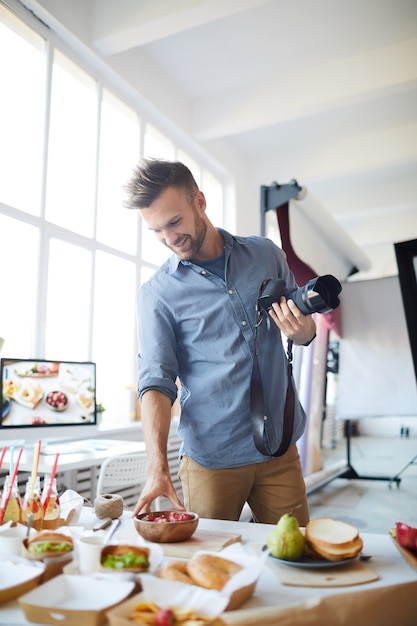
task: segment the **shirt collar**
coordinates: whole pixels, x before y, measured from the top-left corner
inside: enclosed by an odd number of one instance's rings
[[[172,274],[176,272],[180,264],[187,266],[191,265],[191,262],[187,260],[181,260],[175,253],[168,259],[169,267],[169,274]],[[224,240],[225,244],[225,251],[226,259],[230,253],[233,246],[233,236],[222,228],[215,229],[221,234]]]

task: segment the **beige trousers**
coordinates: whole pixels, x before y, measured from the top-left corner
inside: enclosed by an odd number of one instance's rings
[[[232,520],[238,520],[246,501],[249,505],[255,522],[276,524],[282,514],[294,512],[301,526],[305,526],[309,520],[308,506],[305,485],[297,447],[294,443],[285,455],[263,462],[239,467],[222,469],[208,469],[197,464],[190,457],[184,456],[180,462],[179,477],[181,481],[186,509],[194,512],[205,518]]]

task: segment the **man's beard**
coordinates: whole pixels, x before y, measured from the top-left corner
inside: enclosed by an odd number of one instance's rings
[[[195,259],[200,251],[204,243],[207,231],[207,227],[203,220],[202,220],[196,211],[195,222],[194,220],[195,228],[195,236],[186,235],[188,244],[188,249],[183,251],[179,250],[180,251],[176,250],[175,246],[166,246],[168,247],[183,260],[188,260]],[[180,241],[184,238],[182,237],[177,241]]]

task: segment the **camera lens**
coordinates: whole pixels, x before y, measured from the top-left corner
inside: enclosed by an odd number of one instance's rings
[[[338,280],[331,275],[325,275],[308,281],[304,286],[287,295],[287,299],[293,299],[297,306],[304,315],[315,313],[326,313],[336,308],[340,303],[338,296],[342,289]]]
[[[338,307],[340,303],[338,296],[342,289],[341,285],[337,279],[331,275],[324,275],[324,276],[313,278],[300,288],[290,291],[286,290],[286,282],[282,279],[272,279],[267,281],[265,286],[262,291],[258,300],[258,306],[267,311],[271,308],[273,302],[278,302],[283,294],[287,299],[292,299],[303,314],[308,315],[314,313],[326,313]]]

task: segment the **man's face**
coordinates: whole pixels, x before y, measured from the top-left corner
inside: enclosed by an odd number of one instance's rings
[[[140,211],[140,212],[150,231],[154,232],[157,238],[183,260],[198,259],[206,236],[207,226],[205,219],[205,210],[206,204],[203,192],[197,191],[191,201],[184,189],[169,187],[148,207]]]

